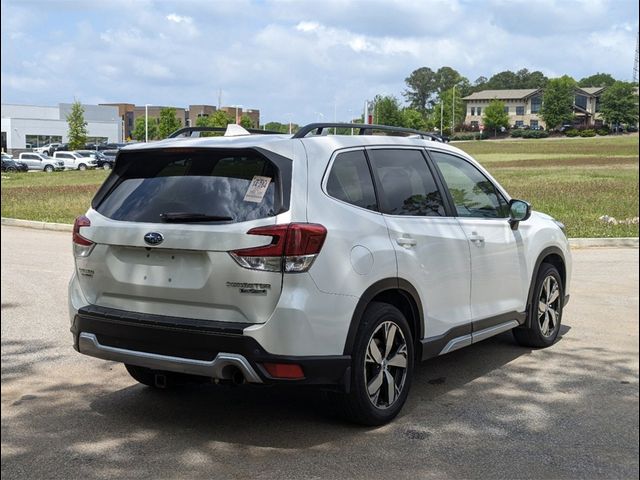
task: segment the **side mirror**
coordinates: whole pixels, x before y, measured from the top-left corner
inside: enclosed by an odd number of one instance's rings
[[[512,230],[518,230],[519,222],[527,220],[531,214],[531,204],[525,201],[516,199],[512,199],[509,204],[510,210],[510,217],[509,221]]]

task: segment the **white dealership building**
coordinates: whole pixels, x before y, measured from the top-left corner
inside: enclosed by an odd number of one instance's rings
[[[73,105],[69,103],[61,103],[56,106],[40,106],[5,104],[1,104],[1,143],[2,151],[15,153],[44,145],[51,142],[68,142],[68,124],[66,118]],[[122,121],[116,106],[91,105],[83,105],[85,122],[87,122],[88,142],[122,142]]]

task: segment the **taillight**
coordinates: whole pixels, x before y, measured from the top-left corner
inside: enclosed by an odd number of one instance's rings
[[[89,256],[95,245],[93,242],[80,235],[80,229],[83,227],[87,227],[91,226],[91,221],[85,216],[83,215],[76,218],[74,223],[72,240],[73,244],[74,255],[77,257],[85,257]]]
[[[240,266],[250,269],[275,272],[296,273],[305,272],[310,268],[321,249],[327,234],[326,228],[318,224],[296,223],[285,225],[265,226],[251,229],[247,233],[252,235],[271,236],[272,240],[270,244],[262,246],[231,251],[230,255]]]

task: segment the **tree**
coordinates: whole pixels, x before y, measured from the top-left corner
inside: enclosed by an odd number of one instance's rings
[[[616,81],[602,93],[600,104],[600,111],[602,116],[609,125],[632,124],[636,124],[638,120],[639,109],[638,106],[638,97],[635,91],[635,85],[631,83]]]
[[[517,89],[519,85],[519,81],[518,77],[514,72],[510,71],[504,71],[496,74],[491,77],[484,87],[486,89],[494,90],[505,89]]]
[[[547,129],[553,129],[565,123],[570,123],[573,119],[573,106],[576,82],[570,77],[566,75],[562,77],[549,80],[547,87],[545,88],[543,102],[540,113],[541,116],[547,125]]]
[[[84,118],[84,109],[79,101],[75,100],[72,105],[70,113],[66,117],[68,125],[68,141],[70,150],[76,150],[84,148],[87,141],[87,123]]]
[[[419,130],[427,130],[427,123],[423,115],[418,110],[410,108],[406,108],[401,111],[402,119],[402,126],[408,128]]]
[[[424,113],[432,96],[436,91],[436,79],[435,74],[429,67],[422,67],[413,71],[405,80],[408,88],[403,94],[406,99],[409,103],[410,107]]]
[[[616,81],[610,74],[604,73],[596,73],[596,74],[583,78],[578,82],[578,87],[609,87],[613,85]]]
[[[213,115],[209,116],[209,125],[215,127],[225,127],[233,121],[226,112],[222,110],[217,110]]]
[[[398,126],[402,126],[402,117],[399,102],[397,98],[393,96],[385,96],[377,95],[374,99],[374,122],[381,125]]]
[[[508,128],[509,124],[509,115],[505,111],[505,104],[498,100],[494,100],[484,109],[483,120],[484,124],[489,130],[494,129],[494,136],[497,136],[497,130],[502,127]]]
[[[244,128],[254,128],[253,122],[249,116],[247,115],[242,115],[241,119],[240,120],[240,125]]]
[[[452,68],[447,66],[443,66],[437,70],[435,74],[436,78],[436,86],[438,94],[441,95],[443,92],[453,88],[453,86],[458,84],[465,80],[467,84],[469,83],[467,79],[459,74],[456,70]]]
[[[162,139],[166,138],[172,133],[181,127],[181,123],[176,116],[176,108],[166,107],[161,109],[160,114],[158,125],[158,136]]]
[[[439,126],[440,122],[440,114],[442,109],[443,125],[443,129],[445,128],[450,129],[452,124],[452,116],[454,105],[455,107],[454,122],[454,127],[462,124],[466,115],[466,106],[462,100],[463,94],[457,87],[455,90],[455,103],[453,100],[453,88],[442,93],[440,98],[442,105],[438,104],[434,109],[434,113],[437,118],[436,124]],[[446,130],[452,134],[451,130]]]
[[[141,141],[145,141],[146,137],[145,133],[145,119],[142,115],[142,117],[138,117],[135,121],[134,128],[132,132],[132,137],[136,140]],[[157,123],[154,119],[150,118],[148,122],[148,138],[151,140],[158,138]]]

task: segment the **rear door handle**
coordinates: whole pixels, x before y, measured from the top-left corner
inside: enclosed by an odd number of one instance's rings
[[[396,239],[396,242],[401,246],[406,247],[404,248],[409,248],[416,245],[417,243],[416,239],[404,237],[400,237]]]
[[[477,234],[477,232],[472,232],[470,236],[469,235],[469,240],[474,243],[479,244],[483,244],[485,240],[483,236]]]

